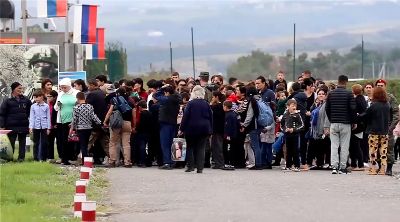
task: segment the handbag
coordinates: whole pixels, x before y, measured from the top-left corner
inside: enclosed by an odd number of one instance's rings
[[[72,133],[68,135],[68,142],[79,142],[79,137],[74,130],[73,132],[72,130]]]
[[[173,141],[173,143],[171,147],[171,156],[173,161],[185,161],[186,157],[186,140],[183,138],[174,138]]]

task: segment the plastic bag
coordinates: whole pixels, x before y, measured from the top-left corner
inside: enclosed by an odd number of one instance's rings
[[[0,130],[0,159],[11,161],[13,158],[13,152],[11,144],[7,135],[12,130]]]
[[[171,147],[172,160],[175,161],[185,161],[186,157],[186,140],[183,138],[174,138],[173,141],[173,143]]]

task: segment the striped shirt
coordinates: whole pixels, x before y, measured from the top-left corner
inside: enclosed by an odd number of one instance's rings
[[[36,129],[49,129],[51,128],[51,124],[50,111],[48,104],[44,103],[41,104],[35,103],[31,106],[30,112],[29,123],[29,128]]]

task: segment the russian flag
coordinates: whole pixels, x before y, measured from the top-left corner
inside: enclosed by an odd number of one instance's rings
[[[76,5],[74,8],[74,24],[73,43],[90,44],[94,44],[96,41],[97,14],[97,6],[95,5]]]
[[[67,0],[37,0],[38,17],[43,17],[47,18],[56,17],[66,17],[67,13]]]
[[[84,57],[88,60],[93,59],[105,59],[105,47],[104,28],[97,28],[96,43],[94,44],[89,44],[85,45],[86,56]]]

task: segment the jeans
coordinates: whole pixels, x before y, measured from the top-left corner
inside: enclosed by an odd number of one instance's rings
[[[7,134],[7,135],[10,141],[12,148],[14,154],[15,148],[15,143],[18,135],[19,146],[19,149],[18,160],[23,160],[25,159],[25,155],[26,139],[27,133],[17,133],[13,131]]]
[[[255,129],[251,131],[250,130],[249,136],[250,134],[251,146],[254,152],[255,156],[255,162],[257,167],[260,167],[262,163],[261,150],[260,134],[262,129]]]
[[[33,150],[33,157],[35,161],[40,161],[38,160],[46,161],[48,153],[48,140],[47,129],[33,129],[33,141],[34,145]]]
[[[84,159],[84,157],[88,157],[88,149],[89,139],[92,132],[92,129],[80,129],[82,130],[77,130],[77,133],[79,137],[79,147],[82,154],[82,159]]]
[[[174,136],[175,138],[176,132],[176,124],[160,123],[160,141],[163,158],[163,164],[172,164],[173,162],[171,156],[171,148],[173,141]]]
[[[135,139],[135,148],[139,151],[137,152],[139,156],[138,160],[138,164],[145,165],[147,160],[146,147],[148,143],[149,139],[148,135],[142,134],[136,134]]]
[[[351,134],[351,125],[349,124],[335,123],[331,123],[330,129],[331,147],[331,163],[333,168],[340,169],[346,169],[349,153],[349,149]],[[339,150],[339,146],[340,148],[340,153]]]
[[[262,166],[271,166],[272,164],[273,155],[272,152],[272,143],[266,143],[262,142],[261,145],[261,162]]]

